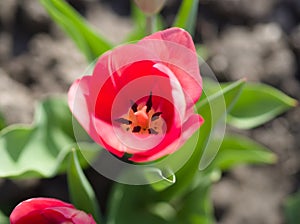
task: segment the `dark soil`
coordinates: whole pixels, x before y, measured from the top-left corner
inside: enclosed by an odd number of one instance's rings
[[[244,77],[251,81],[260,81],[275,86],[300,101],[300,0],[200,0],[195,41],[206,44],[209,54],[208,63],[221,81],[235,80]],[[52,21],[36,0],[12,0],[0,2],[0,110],[4,115],[8,124],[17,123],[31,123],[35,102],[50,94],[65,94],[74,79],[81,76],[87,66],[85,59],[70,39],[66,37]],[[287,196],[300,189],[300,107],[297,107],[264,126],[245,133],[265,145],[278,155],[278,164],[267,166],[241,166],[226,174],[213,188],[213,195],[218,223],[227,224],[243,223],[272,224],[284,224],[283,205]],[[128,1],[70,0],[71,4],[92,23],[99,32],[115,43],[120,43],[122,38],[132,30],[132,23],[129,17],[130,6]],[[0,206],[8,205],[9,209],[22,199],[37,195],[50,196],[68,200],[65,176],[61,176],[48,180],[31,180],[23,182],[0,179]],[[173,20],[181,0],[169,0],[162,13],[168,25]],[[107,186],[97,191],[100,194],[107,192]],[[104,178],[98,177],[97,181],[108,183]],[[87,172],[91,176],[95,175],[92,170]]]

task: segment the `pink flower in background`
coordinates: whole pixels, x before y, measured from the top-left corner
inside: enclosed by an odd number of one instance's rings
[[[73,114],[88,133],[94,140],[116,156],[121,157],[126,153],[132,156],[128,159],[136,162],[146,162],[153,161],[174,152],[180,148],[183,144],[200,126],[203,122],[202,117],[194,112],[193,106],[198,100],[202,91],[202,82],[199,70],[198,59],[191,36],[183,29],[171,28],[153,34],[134,44],[124,45],[106,53],[99,58],[91,76],[85,76],[75,81],[69,91],[69,105]]]
[[[166,0],[150,0],[152,1],[146,0],[135,0],[135,2],[137,5],[142,11],[144,13],[147,15],[151,15],[159,12],[162,8],[166,2]]]
[[[12,212],[10,216],[10,223],[13,224],[59,224],[63,223],[78,224],[96,224],[92,216],[85,213],[85,212],[78,210],[72,205],[56,199],[48,198],[33,198],[22,202],[18,205],[15,208]]]

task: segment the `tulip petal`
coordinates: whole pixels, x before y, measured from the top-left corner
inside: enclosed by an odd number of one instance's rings
[[[192,99],[192,102],[188,102],[190,107],[194,103],[200,98],[202,89],[202,80],[200,75],[197,52],[196,53],[193,41],[189,33],[182,29],[178,28],[171,28],[166,30],[155,33],[141,40],[137,43],[151,50],[160,57],[160,61],[166,64],[174,73],[181,84],[184,91],[188,96],[187,98]]]
[[[116,48],[112,51],[109,51],[101,56],[98,60],[96,65],[92,76],[92,80],[90,84],[91,94],[92,96],[97,97],[99,91],[103,86],[107,82],[112,82],[114,89],[118,90],[122,85],[126,84],[122,73],[121,72],[125,67],[137,62],[142,61],[155,61],[159,59],[158,56],[148,49],[142,46],[135,44],[124,45]],[[119,83],[120,79],[123,79],[123,82]]]
[[[46,224],[63,223],[86,224],[96,224],[92,216],[82,211],[76,209],[73,205],[56,199],[48,198],[34,198],[22,202],[18,205],[16,207],[13,211],[10,216],[10,224]]]
[[[195,52],[196,52],[194,44],[192,39],[189,33],[183,29],[175,27],[161,31],[157,32],[144,38],[144,40],[153,40],[157,39],[159,40],[163,40],[176,43],[182,45],[191,50]]]
[[[69,107],[72,113],[77,120],[81,125],[94,141],[101,144],[101,140],[97,132],[93,123],[93,113],[94,113],[91,106],[90,99],[91,96],[89,87],[91,76],[85,76],[80,79],[79,79],[74,82],[69,90],[68,95],[68,101]]]
[[[74,207],[72,204],[66,203],[56,199],[48,198],[32,198],[34,199],[29,199],[24,201],[17,205],[13,211],[10,216],[10,220],[11,224],[29,224],[40,223],[42,224],[47,222],[43,222],[43,219],[40,214],[40,211],[47,208],[52,207],[64,207],[74,209]]]
[[[66,207],[52,207],[54,208],[49,208],[44,210],[42,214],[44,217],[52,223],[63,223],[67,221],[68,221],[75,224],[96,224],[96,223],[92,217],[92,216],[87,214],[84,212],[79,210],[73,209]]]
[[[117,71],[112,74],[100,88],[95,87],[96,90],[92,93],[97,96],[95,98],[94,107],[92,104],[90,108],[95,108],[95,116],[109,123],[111,123],[112,116],[119,116],[128,112],[128,110],[130,107],[130,100],[135,102],[145,96],[149,96],[151,90],[155,95],[154,90],[159,85],[159,94],[164,94],[171,91],[168,84],[168,76],[153,67],[154,62],[150,61],[142,61],[140,62],[136,62]],[[117,107],[118,111],[114,111],[112,112],[114,103],[118,103]],[[98,83],[95,78],[92,83]],[[121,72],[122,76],[119,75]],[[161,87],[164,85],[164,88]]]
[[[142,163],[143,162],[153,161],[158,159],[162,157],[173,153],[181,147],[185,142],[185,141],[193,135],[203,123],[204,122],[203,118],[199,115],[198,114],[194,114],[189,117],[189,119],[183,124],[182,128],[182,132],[181,135],[176,137],[176,135],[170,136],[168,140],[172,139],[171,143],[167,142],[167,138],[165,140],[167,143],[165,148],[158,150],[154,149],[149,151],[142,154],[135,154],[129,159],[133,161]]]

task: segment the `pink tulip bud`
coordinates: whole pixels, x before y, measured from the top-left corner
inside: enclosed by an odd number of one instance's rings
[[[164,5],[165,4],[166,0],[135,0],[135,2],[142,11],[147,15],[152,15],[157,13],[161,10]]]
[[[49,223],[56,224],[64,223],[77,224],[96,224],[92,216],[87,214],[84,212],[76,209],[73,205],[56,199],[48,198],[32,198],[34,199],[29,199],[22,202],[14,208],[10,216],[10,223],[13,224],[51,224]]]

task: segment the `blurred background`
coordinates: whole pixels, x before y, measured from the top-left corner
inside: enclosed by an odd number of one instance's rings
[[[236,80],[245,77],[250,81],[259,81],[272,85],[300,101],[300,0],[199,0],[199,11],[194,42],[206,45],[207,62],[215,73],[220,81]],[[51,94],[65,94],[73,80],[82,75],[88,65],[86,60],[73,43],[52,21],[37,0],[1,0],[0,5],[0,111],[3,115],[7,124],[20,123],[32,123],[35,102]],[[241,166],[224,175],[221,181],[215,184],[212,195],[215,206],[215,211],[218,223],[227,224],[243,223],[274,224],[286,223],[284,217],[284,205],[288,197],[300,189],[300,110],[299,106],[262,127],[244,133],[270,148],[278,157],[278,161],[275,165],[261,166]],[[75,8],[104,36],[116,44],[121,43],[134,27],[130,17],[130,0],[69,0],[68,2]],[[20,200],[37,195],[56,197],[67,200],[67,186],[65,176],[59,176],[48,180],[29,180],[24,182],[0,179],[0,208],[6,207],[7,212]],[[96,188],[96,192],[105,200],[108,189],[111,182],[98,175],[92,170],[88,170],[87,174]],[[168,0],[161,14],[167,27],[171,25],[181,2],[177,0]]]

